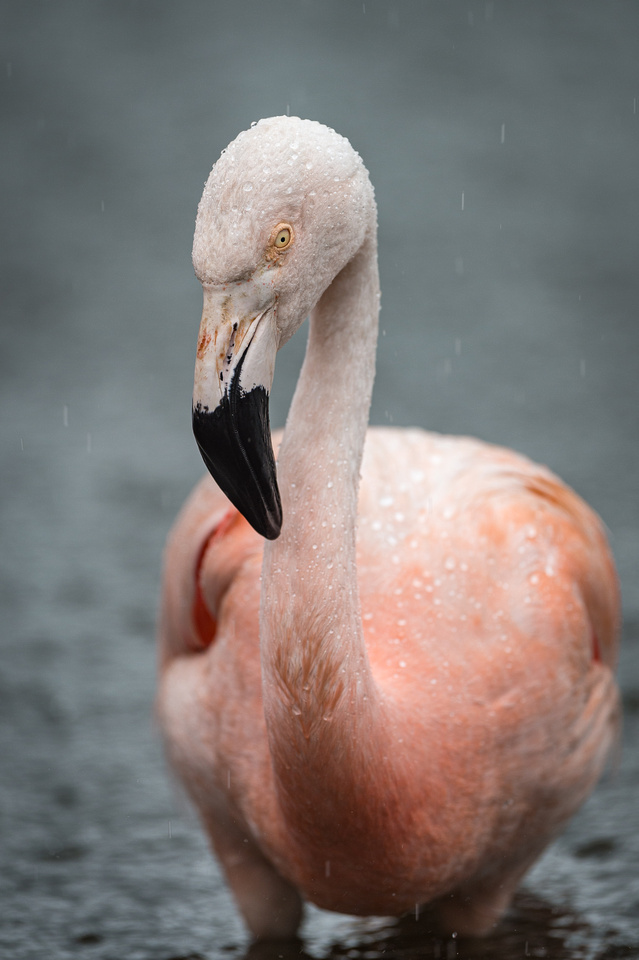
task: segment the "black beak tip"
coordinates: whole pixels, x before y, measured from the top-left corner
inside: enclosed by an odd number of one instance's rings
[[[281,512],[279,518],[268,517],[264,525],[263,529],[258,529],[258,527],[253,524],[258,533],[259,533],[268,540],[274,540],[278,538],[281,532],[282,521]]]
[[[259,534],[269,540],[277,539],[281,532],[282,512],[268,419],[268,395],[262,387],[241,396],[231,407],[225,396],[215,410],[202,409],[199,405],[193,408],[193,433],[207,469],[222,491]]]

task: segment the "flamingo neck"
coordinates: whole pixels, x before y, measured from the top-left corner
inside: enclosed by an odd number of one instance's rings
[[[374,376],[379,294],[375,233],[373,229],[360,250],[327,289],[311,315],[308,346],[278,458],[278,475],[284,518],[281,537],[265,544],[262,587],[261,634],[264,707],[275,777],[282,804],[300,811],[300,791],[307,791],[316,812],[346,774],[356,776],[362,761],[370,738],[378,703],[362,633],[356,563],[356,526],[359,477]],[[318,829],[325,818],[316,815]]]

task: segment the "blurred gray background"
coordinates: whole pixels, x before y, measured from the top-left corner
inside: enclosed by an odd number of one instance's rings
[[[174,515],[203,469],[190,430],[190,392],[201,295],[189,261],[193,224],[202,185],[221,149],[254,119],[287,112],[324,121],[349,138],[369,168],[379,203],[383,327],[371,421],[475,435],[514,447],[551,466],[593,504],[608,526],[622,581],[626,624],[620,676],[627,710],[621,768],[607,780],[534,872],[508,935],[490,942],[490,956],[639,956],[639,667],[638,500],[639,4],[631,1],[431,0],[208,0],[5,0],[0,5],[3,224],[1,350],[2,471],[0,729],[1,794],[0,955],[13,958],[156,958],[242,956],[246,937],[196,823],[168,778],[153,723],[154,629],[163,542]],[[463,956],[464,945],[404,946],[376,927],[311,911],[303,948],[314,956]],[[278,359],[271,422],[282,425],[305,345],[300,333]]]

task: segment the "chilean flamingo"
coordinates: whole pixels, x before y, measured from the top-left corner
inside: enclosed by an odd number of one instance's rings
[[[398,915],[430,902],[444,930],[481,935],[497,922],[522,876],[594,787],[616,735],[620,707],[614,677],[619,600],[614,566],[600,522],[586,504],[547,470],[513,452],[466,438],[450,438],[413,429],[366,429],[375,365],[378,301],[375,197],[365,167],[346,139],[316,122],[283,116],[262,121],[235,139],[212,169],[199,206],[192,259],[205,294],[195,373],[193,428],[210,476],[200,483],[183,509],[167,544],[161,629],[159,711],[169,757],[201,817],[249,929],[256,938],[287,938],[299,928],[302,897],[324,908],[359,915]],[[268,401],[277,350],[311,313],[307,352],[275,464],[268,423]]]

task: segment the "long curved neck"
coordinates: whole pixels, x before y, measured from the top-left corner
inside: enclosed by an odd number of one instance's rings
[[[316,829],[325,831],[337,782],[343,795],[349,773],[357,777],[368,751],[379,703],[362,635],[356,564],[356,526],[359,477],[374,375],[379,295],[375,227],[357,254],[326,290],[311,316],[307,350],[277,461],[284,520],[278,540],[265,544],[262,587],[261,640],[265,714],[277,787],[284,808],[292,794],[291,816],[301,814],[300,791],[312,799]]]

